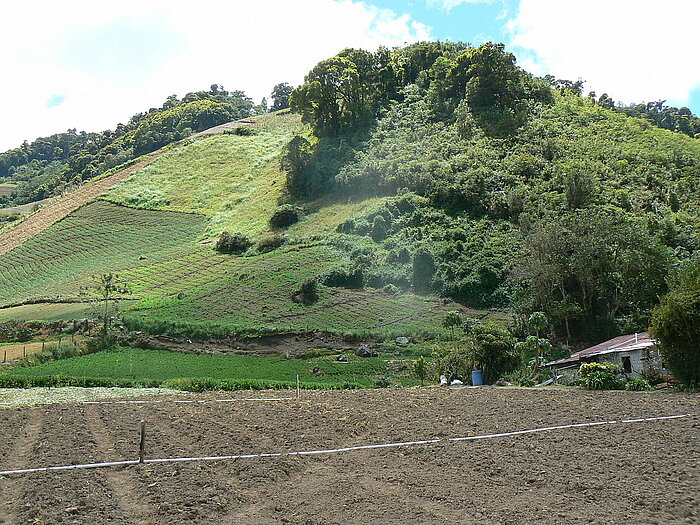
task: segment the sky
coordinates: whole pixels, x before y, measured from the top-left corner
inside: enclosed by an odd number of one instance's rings
[[[477,45],[490,40],[505,43],[523,68],[537,75],[552,74],[558,78],[586,80],[586,92],[608,93],[613,99],[627,103],[665,99],[669,105],[689,107],[700,114],[700,71],[695,60],[700,54],[700,40],[696,36],[696,22],[700,17],[699,0],[589,0],[583,3],[564,0],[301,0],[210,0],[200,3],[177,0],[120,0],[114,3],[91,0],[22,0],[3,5],[3,29],[0,33],[0,151],[71,128],[93,132],[111,129],[138,112],[161,106],[169,95],[207,89],[214,82],[230,90],[242,90],[257,103],[280,81],[298,85],[315,64],[349,46],[375,50],[379,45],[396,46],[421,40],[464,41]]]

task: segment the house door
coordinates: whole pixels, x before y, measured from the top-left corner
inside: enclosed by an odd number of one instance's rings
[[[631,361],[629,356],[623,356],[622,359],[622,367],[624,371],[624,372],[628,374],[632,372],[632,370]]]

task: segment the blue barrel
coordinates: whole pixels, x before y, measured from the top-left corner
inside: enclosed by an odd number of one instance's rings
[[[482,371],[476,370],[471,372],[472,381],[472,385],[475,386],[481,386],[484,384],[483,381],[483,376]]]

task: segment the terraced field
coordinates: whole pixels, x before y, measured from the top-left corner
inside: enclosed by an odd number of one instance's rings
[[[15,188],[15,184],[0,184],[0,195],[8,195],[12,194]]]
[[[9,253],[0,256],[0,307],[30,300],[77,297],[82,286],[88,285],[93,275],[153,264],[158,261],[168,260],[190,251],[195,240],[204,228],[205,217],[191,214],[137,210],[99,201],[80,208],[52,227],[27,241]]]
[[[69,319],[90,316],[89,305],[78,301],[81,288],[91,284],[93,276],[106,272],[116,272],[127,285],[132,301],[125,315],[133,327],[159,332],[171,331],[187,333],[195,325],[206,331],[214,324],[218,331],[242,333],[318,330],[347,333],[352,331],[413,333],[435,330],[446,310],[456,308],[428,297],[406,294],[393,296],[374,289],[358,290],[320,287],[318,302],[310,306],[292,302],[292,296],[304,280],[317,275],[342,260],[342,256],[326,246],[311,244],[287,246],[271,252],[249,256],[229,256],[216,253],[211,246],[196,243],[208,220],[202,215],[128,208],[104,201],[96,201],[77,210],[61,221],[0,258],[0,307],[18,305],[12,308],[0,308],[0,319]],[[472,312],[468,315],[481,316],[484,312]],[[42,304],[19,304],[27,301],[34,301]]]

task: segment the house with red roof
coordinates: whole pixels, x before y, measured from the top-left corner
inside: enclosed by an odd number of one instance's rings
[[[645,369],[655,369],[664,374],[668,373],[663,366],[660,354],[656,342],[648,332],[642,332],[620,336],[574,353],[569,357],[549,362],[545,365],[552,367],[558,376],[560,376],[565,380],[574,378],[581,364],[593,362],[609,362],[619,365],[621,370],[628,376],[637,376]]]

